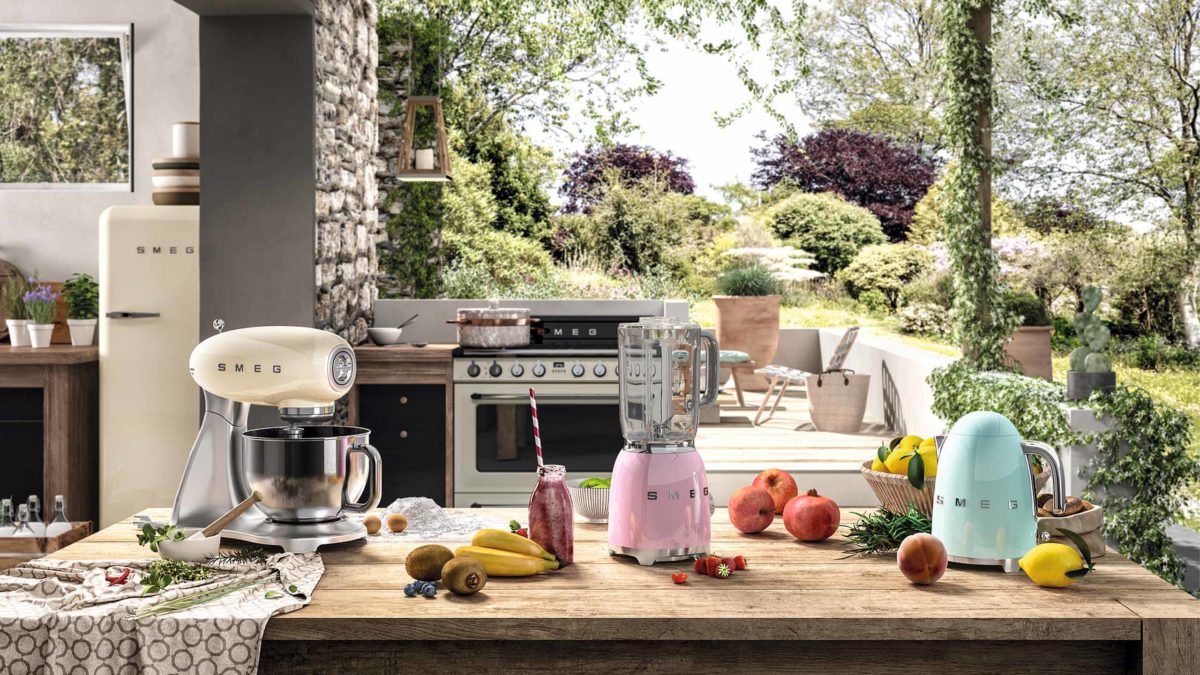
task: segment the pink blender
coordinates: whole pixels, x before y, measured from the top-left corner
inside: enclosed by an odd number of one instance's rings
[[[715,336],[696,325],[659,317],[644,317],[636,323],[621,324],[618,330],[620,401],[620,419],[626,444],[614,465],[609,507],[608,536],[610,554],[634,557],[641,565],[688,559],[710,552],[710,519],[713,507],[703,462],[694,445],[699,422],[699,407],[714,403],[718,389],[719,353]]]

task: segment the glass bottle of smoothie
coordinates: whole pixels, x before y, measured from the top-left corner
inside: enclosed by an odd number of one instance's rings
[[[538,468],[538,481],[531,496],[529,504],[529,537],[549,552],[555,555],[561,563],[565,564],[573,562],[573,502],[564,482],[565,467],[561,465],[546,465]]]

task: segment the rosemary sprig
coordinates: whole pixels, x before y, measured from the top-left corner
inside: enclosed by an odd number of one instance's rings
[[[204,580],[212,577],[212,570],[204,566],[181,561],[166,559],[160,559],[150,563],[146,576],[142,579],[143,593],[148,594],[160,591],[177,582]]]
[[[270,577],[259,579],[207,590],[161,602],[141,610],[132,616],[137,619],[153,616],[158,616],[187,609],[216,600],[231,594],[265,583]]]
[[[225,550],[206,558],[206,563],[210,565],[231,565],[260,564],[266,562],[269,554],[263,547],[254,547],[252,548],[233,550]]]
[[[908,511],[902,514],[893,513],[882,509],[869,514],[853,513],[860,519],[848,528],[847,538],[854,545],[847,549],[846,558],[884,553],[897,550],[903,539],[912,534],[931,532],[931,518],[921,513],[910,503]]]

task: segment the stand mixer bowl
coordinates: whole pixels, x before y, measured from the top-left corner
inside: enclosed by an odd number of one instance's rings
[[[337,520],[343,511],[362,512],[377,507],[381,496],[380,455],[369,443],[369,430],[359,427],[337,426],[293,426],[251,429],[243,434],[242,473],[250,490],[258,490],[264,498],[256,505],[275,523],[313,523]]]

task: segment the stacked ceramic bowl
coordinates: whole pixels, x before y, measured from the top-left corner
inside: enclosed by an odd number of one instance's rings
[[[200,195],[199,122],[177,122],[172,127],[172,156],[154,159],[152,165],[154,170],[152,178],[153,190],[152,197],[154,205],[198,205]]]

